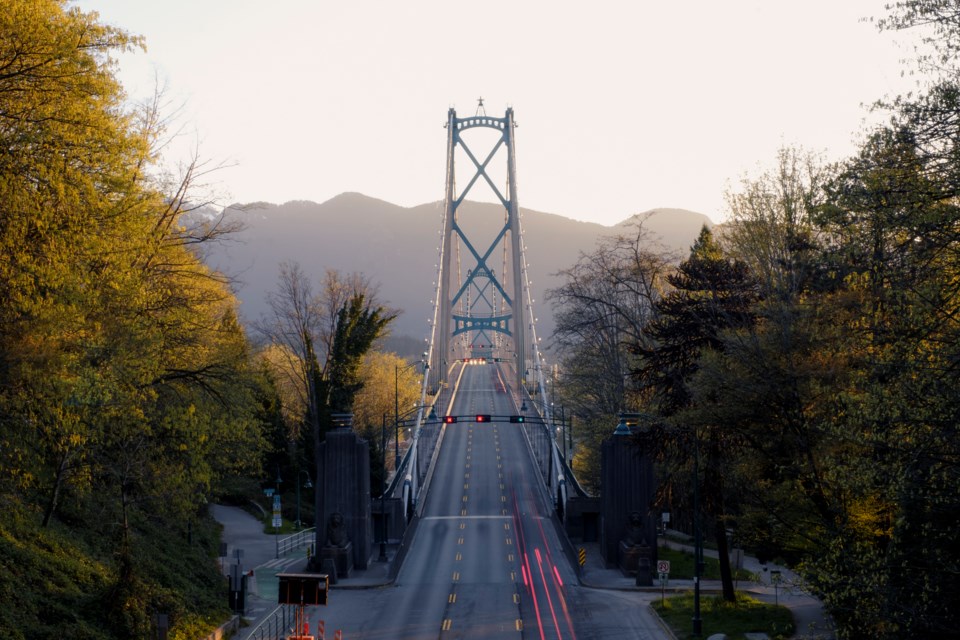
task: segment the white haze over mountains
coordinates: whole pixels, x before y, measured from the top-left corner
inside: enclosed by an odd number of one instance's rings
[[[393,326],[393,334],[422,340],[428,336],[440,241],[442,202],[437,202],[406,208],[356,193],[345,193],[323,203],[296,201],[278,205],[262,203],[229,206],[225,212],[230,219],[242,221],[247,228],[227,241],[208,250],[204,257],[211,266],[237,279],[236,292],[241,302],[241,317],[247,322],[258,319],[266,310],[266,293],[276,289],[280,263],[296,260],[318,284],[328,268],[344,272],[361,272],[378,284],[381,301],[403,311]],[[555,274],[574,265],[581,253],[593,251],[599,237],[620,232],[627,221],[613,227],[573,220],[560,216],[521,208],[521,217],[539,333],[546,343],[554,327],[551,310],[543,294],[563,281]],[[659,209],[639,215],[646,216],[645,228],[659,236],[663,244],[685,257],[702,226],[713,224],[705,215],[679,209]],[[478,219],[478,229],[495,229],[503,224],[504,210],[498,205],[467,201],[460,209],[460,216]],[[481,246],[485,239],[479,239],[473,243]]]

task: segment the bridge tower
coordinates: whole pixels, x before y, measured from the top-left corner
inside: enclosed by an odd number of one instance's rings
[[[512,108],[508,108],[502,118],[486,115],[481,97],[476,115],[460,119],[453,108],[448,110],[446,179],[437,306],[440,324],[433,361],[437,374],[444,376],[450,365],[458,359],[477,357],[498,359],[513,368],[517,390],[522,386],[527,367],[527,325],[531,318],[525,317],[526,291],[517,188],[514,135],[516,126]],[[499,205],[480,207],[486,220],[465,220],[461,206],[477,184],[489,187]],[[461,191],[457,191],[457,157],[467,160],[469,178]],[[491,175],[505,155],[506,162],[505,189],[501,190]],[[487,144],[492,145],[485,155],[475,154],[472,148]]]

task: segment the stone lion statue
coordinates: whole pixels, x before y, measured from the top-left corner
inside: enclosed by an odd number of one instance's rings
[[[623,541],[627,546],[641,546],[647,544],[645,529],[642,516],[637,510],[630,513]]]
[[[335,512],[330,515],[326,529],[326,537],[327,535],[326,545],[332,547],[345,548],[348,543],[347,533],[344,518],[340,512]]]

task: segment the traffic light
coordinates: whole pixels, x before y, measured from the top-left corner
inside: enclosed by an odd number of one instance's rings
[[[514,415],[509,418],[510,423],[524,423],[525,421],[525,416],[521,415]]]
[[[488,414],[479,414],[475,416],[475,422],[479,423],[484,422],[490,422],[491,418],[492,417]]]
[[[449,415],[443,417],[443,422],[447,424],[456,423],[457,421],[457,416],[449,416]]]

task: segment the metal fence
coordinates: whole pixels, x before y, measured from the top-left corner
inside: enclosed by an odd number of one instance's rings
[[[296,617],[296,607],[291,605],[280,605],[247,632],[240,635],[245,640],[281,640],[285,638],[292,632]]]
[[[314,526],[277,540],[277,558],[302,547],[314,544],[316,530]]]

